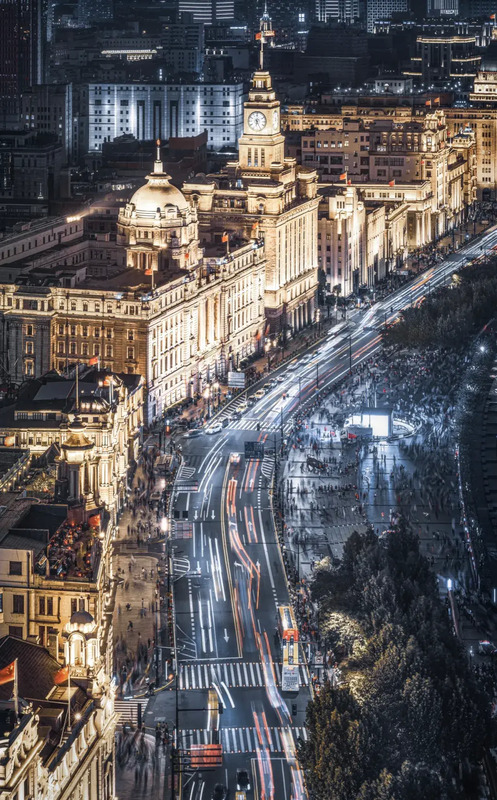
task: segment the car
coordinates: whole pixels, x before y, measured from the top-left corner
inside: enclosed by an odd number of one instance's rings
[[[269,388],[270,387],[274,387],[277,383],[277,379],[276,378],[272,378],[268,383]]]
[[[247,406],[249,407],[253,406],[256,402],[256,398],[254,396],[247,398]]]
[[[282,374],[281,374],[276,377],[276,381],[277,383],[281,383],[285,381],[286,376]]]
[[[235,421],[240,419],[242,415],[241,411],[237,410],[233,412],[231,416],[231,420]]]
[[[202,430],[198,428],[194,428],[189,431],[186,435],[188,438],[193,438],[201,435],[203,432]]]
[[[478,652],[480,655],[497,656],[497,649],[495,645],[491,641],[485,640],[479,642],[478,647]]]
[[[213,424],[206,428],[206,433],[209,434],[216,434],[222,431],[223,427],[221,423],[217,422],[218,423],[213,423]]]
[[[248,405],[247,402],[242,402],[238,407],[237,411],[238,411],[242,414],[248,409]]]
[[[259,389],[254,393],[254,397],[258,400],[258,399],[262,399],[265,395],[266,393],[264,389],[262,388],[260,389]]]
[[[229,417],[228,419],[227,417],[223,419],[221,423],[223,428],[228,427],[228,426],[230,422]]]
[[[271,382],[266,382],[263,386],[262,388],[268,392],[271,387]]]
[[[214,787],[212,795],[212,800],[225,800],[227,797],[227,788],[222,784],[217,783]]]
[[[235,465],[239,464],[240,460],[240,453],[235,452],[230,454],[230,458],[229,459],[230,463]]]
[[[250,785],[250,779],[248,771],[245,769],[238,769],[236,773],[236,786],[237,790],[250,791],[251,786]]]

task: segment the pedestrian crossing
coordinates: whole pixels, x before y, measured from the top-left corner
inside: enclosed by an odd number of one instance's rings
[[[229,663],[204,664],[200,663],[192,664],[180,663],[179,682],[180,690],[208,689],[212,687],[213,683],[224,684],[230,688],[252,688],[265,686],[263,671],[259,662],[227,662]],[[308,671],[301,664],[299,668],[300,686],[308,685],[309,681]],[[281,685],[281,664],[274,662],[274,666],[278,684]]]
[[[186,480],[190,479],[194,475],[196,471],[195,467],[190,466],[186,466],[182,464],[178,472],[177,477],[177,481]]]
[[[262,473],[266,478],[271,479],[274,468],[274,458],[265,456],[263,460],[261,469]]]
[[[281,425],[277,422],[266,424],[264,419],[248,418],[242,418],[241,420],[237,420],[230,422],[229,429],[248,430],[257,430],[257,426],[260,425],[260,431],[266,433],[273,433],[281,431]],[[283,432],[285,436],[291,433],[293,427],[292,422],[286,422],[283,426]]]
[[[226,727],[219,730],[219,741],[225,754],[242,753],[254,753],[261,749],[256,727]],[[180,735],[180,746],[182,750],[189,750],[194,745],[204,745],[212,743],[212,731],[206,729],[188,730],[182,729]],[[268,738],[268,745],[270,752],[279,753],[285,752],[284,732],[290,730],[279,727],[269,727],[264,729]],[[305,727],[290,727],[295,743],[299,738],[306,741],[308,736]]]
[[[128,723],[137,724],[138,718],[138,705],[141,704],[142,712],[142,718],[149,698],[144,698],[141,700],[134,699],[130,700],[114,700],[114,712],[119,715],[119,721],[121,724]]]

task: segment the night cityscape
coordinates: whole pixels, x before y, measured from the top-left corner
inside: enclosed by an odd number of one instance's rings
[[[497,0],[0,0],[0,722],[0,800],[497,800]]]

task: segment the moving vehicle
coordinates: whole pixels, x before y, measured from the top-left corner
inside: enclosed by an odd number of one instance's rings
[[[212,800],[225,800],[227,797],[227,791],[226,787],[222,784],[217,783],[214,787],[212,795]]]
[[[257,399],[262,399],[265,395],[266,391],[262,388],[256,391],[253,396]]]
[[[207,428],[206,431],[207,434],[215,434],[221,432],[223,428],[222,424],[219,422],[215,423],[214,423]]]
[[[235,465],[239,464],[240,460],[240,454],[236,452],[230,454],[230,463]]]
[[[278,609],[278,628],[282,642],[282,673],[281,688],[283,692],[290,692],[294,693],[298,692],[300,683],[299,674],[299,635],[296,620],[292,606],[280,606]]]
[[[478,652],[480,655],[497,656],[497,648],[493,642],[485,640],[478,643]]]
[[[195,428],[191,430],[185,435],[189,438],[193,438],[201,435],[203,432],[200,428]]]
[[[237,769],[236,776],[236,786],[237,790],[249,791],[251,787],[250,784],[250,780],[248,771],[244,769]]]

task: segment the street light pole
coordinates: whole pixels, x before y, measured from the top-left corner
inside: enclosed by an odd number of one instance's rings
[[[352,334],[349,334],[349,371],[352,372]]]

